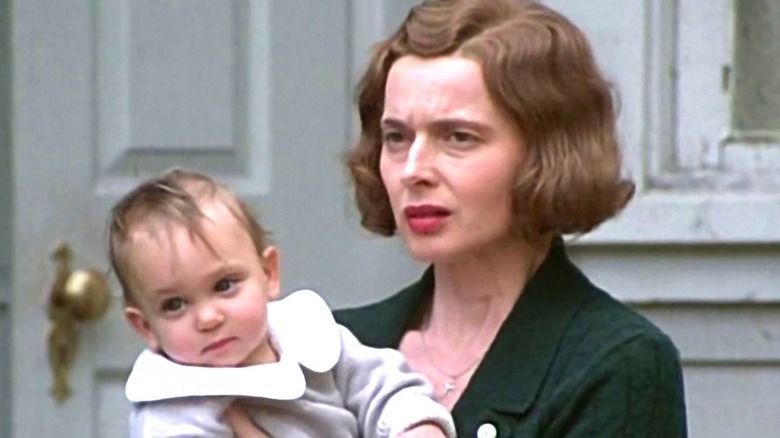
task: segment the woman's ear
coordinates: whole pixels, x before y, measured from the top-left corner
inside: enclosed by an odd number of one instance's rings
[[[149,349],[153,351],[159,351],[160,345],[142,311],[135,307],[129,306],[124,309],[125,317],[129,324],[146,342]]]
[[[262,252],[262,262],[263,270],[267,277],[268,295],[269,300],[275,300],[279,298],[280,294],[280,258],[278,250],[273,246],[269,246]]]

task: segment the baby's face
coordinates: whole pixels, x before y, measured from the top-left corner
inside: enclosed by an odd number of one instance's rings
[[[204,201],[201,208],[206,217],[202,221],[203,240],[183,226],[170,221],[153,228],[138,228],[131,233],[126,245],[127,282],[139,306],[126,308],[125,314],[132,327],[146,340],[150,349],[164,353],[173,360],[184,364],[204,366],[241,366],[276,361],[276,354],[269,343],[266,314],[266,303],[279,295],[278,254],[275,248],[269,246],[260,258],[246,229],[225,205],[216,201]]]

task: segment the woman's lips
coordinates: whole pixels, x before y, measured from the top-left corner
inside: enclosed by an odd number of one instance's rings
[[[404,214],[409,228],[413,233],[420,234],[432,234],[437,232],[444,226],[447,219],[452,213],[445,208],[433,205],[419,205],[417,206],[409,206],[404,209]]]

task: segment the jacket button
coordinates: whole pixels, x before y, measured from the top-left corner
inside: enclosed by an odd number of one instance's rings
[[[477,438],[496,438],[498,435],[496,427],[490,423],[481,424],[477,430]]]

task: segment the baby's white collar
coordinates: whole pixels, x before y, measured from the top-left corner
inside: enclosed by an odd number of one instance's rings
[[[301,397],[307,387],[301,365],[315,372],[326,372],[333,368],[339,359],[341,351],[341,342],[339,330],[325,301],[312,290],[299,290],[280,300],[268,304],[268,321],[271,338],[280,355],[280,362],[243,367],[223,368],[189,366],[176,363],[150,350],[144,350],[137,359],[125,387],[126,397],[132,402],[143,402],[190,396],[244,396],[288,400]]]

